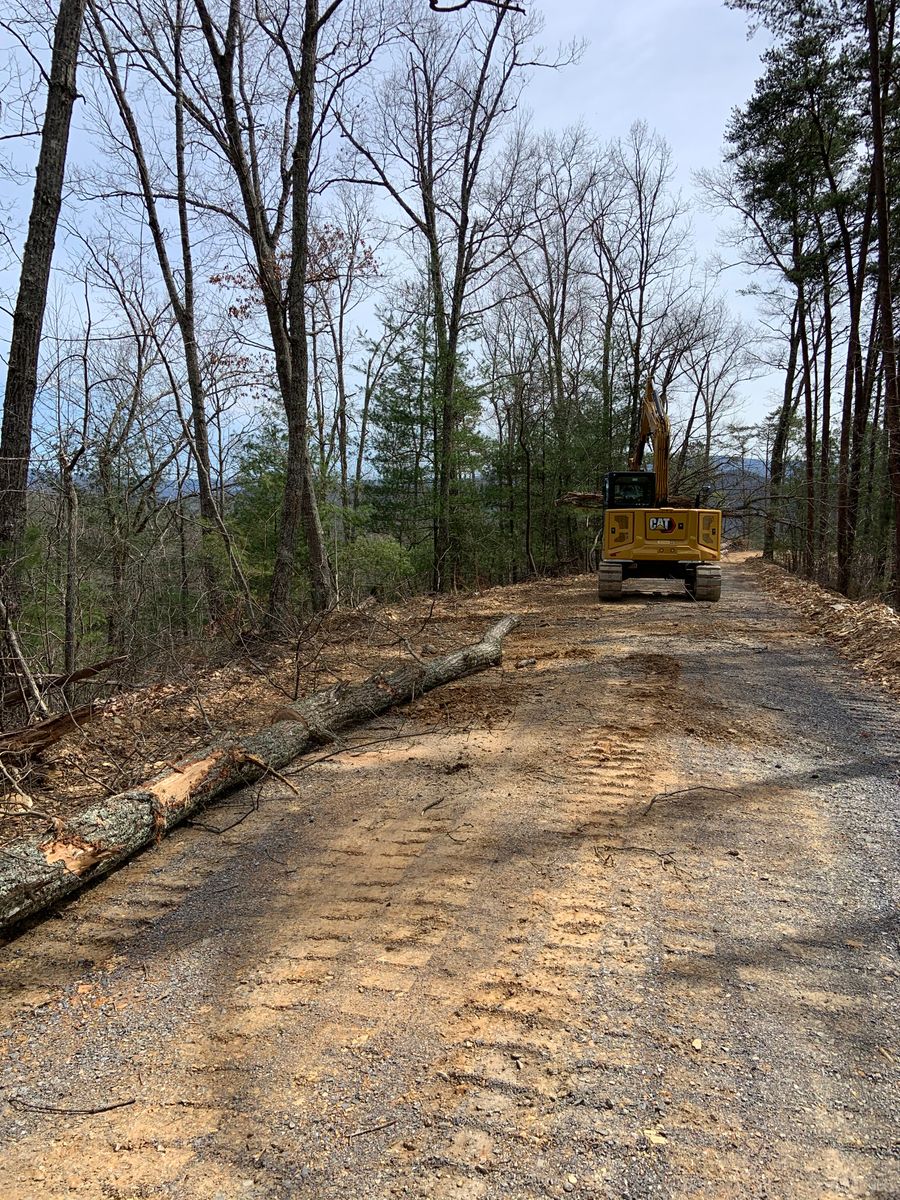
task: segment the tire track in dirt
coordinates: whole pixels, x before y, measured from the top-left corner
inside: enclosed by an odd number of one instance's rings
[[[616,1041],[628,1037],[629,1011],[640,995],[645,948],[633,932],[633,900],[616,897],[605,862],[610,842],[646,800],[648,743],[659,720],[654,704],[669,697],[679,664],[659,655],[626,659],[624,675],[634,670],[637,678],[626,699],[609,702],[617,713],[611,735],[590,730],[570,752],[554,810],[558,828],[571,839],[564,852],[548,862],[548,886],[532,893],[531,902],[540,911],[531,919],[519,917],[530,929],[508,957],[474,978],[472,987],[456,996],[457,1006],[445,1034],[450,1046],[437,1076],[448,1085],[435,1087],[429,1101],[434,1112],[448,1113],[452,1129],[445,1152],[431,1161],[442,1173],[433,1195],[482,1195],[488,1186],[483,1177],[510,1166],[517,1149],[538,1151],[538,1171],[522,1182],[537,1192],[560,1185],[601,1187],[606,1176],[589,1150],[600,1147],[594,1115],[573,1138],[569,1111],[564,1112],[565,1136],[556,1140],[553,1129],[575,1092],[579,1072],[588,1069],[616,1070],[621,1064]],[[578,1009],[603,959],[616,961],[615,1007],[605,1006],[599,1028]]]

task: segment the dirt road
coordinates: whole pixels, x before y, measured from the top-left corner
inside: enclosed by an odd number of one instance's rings
[[[336,754],[294,777],[300,796],[276,782],[204,818],[219,829],[250,812],[227,833],[188,828],[1,950],[0,1196],[219,1199],[304,1197],[766,1197],[778,1200],[900,1196],[896,894],[900,711],[758,589],[747,566],[727,568],[722,603],[715,607],[639,594],[600,609],[589,578],[493,591],[442,612],[443,626],[461,642],[503,610],[525,615],[499,670],[453,685],[355,737],[376,745]],[[87,1109],[134,1101],[107,1112],[79,1115],[30,1111],[26,1106]]]

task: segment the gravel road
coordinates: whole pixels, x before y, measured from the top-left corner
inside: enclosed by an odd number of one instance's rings
[[[504,668],[462,681],[355,735],[352,745],[294,776],[296,795],[280,779],[217,808],[0,950],[0,1194],[7,1200],[60,1197],[286,1200],[295,1197],[732,1197],[783,1200],[900,1196],[898,1059],[897,827],[900,792],[900,710],[804,628],[790,609],[760,592],[751,565],[728,565],[720,606],[638,592],[600,608],[590,577],[496,590],[436,610],[443,632],[463,642],[505,610],[526,618],[507,644]]]

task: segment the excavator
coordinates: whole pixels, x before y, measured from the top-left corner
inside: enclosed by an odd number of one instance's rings
[[[627,471],[606,474],[602,493],[566,493],[557,503],[603,508],[598,575],[599,599],[605,601],[621,597],[625,580],[645,578],[683,581],[687,593],[698,601],[719,601],[721,588],[721,549],[722,511],[704,507],[711,489],[703,489],[692,506],[670,505],[668,480],[671,430],[667,411],[648,380],[644,396],[638,442]],[[654,471],[642,470],[643,458],[648,442],[652,444]]]

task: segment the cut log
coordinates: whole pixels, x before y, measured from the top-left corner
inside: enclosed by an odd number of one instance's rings
[[[292,708],[279,711],[279,720],[247,738],[222,741],[207,747],[141,786],[96,803],[50,834],[27,834],[5,845],[0,856],[0,931],[36,914],[104,874],[161,837],[203,805],[233,789],[247,785],[284,766],[313,747],[333,740],[336,733],[458,678],[497,665],[501,660],[503,637],[518,624],[519,617],[509,615],[489,627],[481,641],[425,662],[417,661],[352,685],[342,683],[314,694]]]

